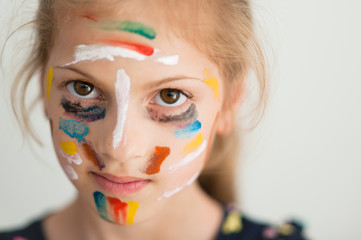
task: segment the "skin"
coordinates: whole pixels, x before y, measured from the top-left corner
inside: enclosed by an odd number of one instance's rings
[[[156,11],[136,13],[142,6],[139,1],[132,1],[131,13],[124,12],[120,15],[114,14],[107,17],[116,20],[132,20],[151,26],[157,31],[157,36],[153,41],[131,33],[116,31],[105,31],[92,27],[91,21],[75,13],[60,19],[58,32],[45,69],[54,68],[54,78],[49,100],[44,95],[45,111],[53,123],[53,141],[55,149],[59,149],[61,142],[71,141],[77,144],[79,156],[84,160],[80,165],[71,165],[78,175],[78,180],[72,181],[78,192],[78,197],[69,207],[50,216],[44,221],[44,230],[49,239],[173,239],[213,239],[218,229],[222,216],[221,206],[202,191],[196,181],[178,193],[168,198],[157,200],[163,193],[183,185],[204,167],[207,151],[203,152],[198,158],[172,174],[166,172],[169,167],[184,158],[184,148],[199,134],[211,144],[216,133],[224,133],[229,126],[230,115],[224,112],[222,105],[224,98],[223,84],[218,68],[190,44],[164,31],[167,27],[152,16]],[[179,63],[174,66],[168,66],[149,60],[140,62],[135,60],[118,58],[113,62],[104,60],[84,62],[63,68],[63,65],[72,61],[75,47],[81,44],[97,44],[96,38],[105,38],[148,45],[160,50],[165,55],[179,55]],[[58,129],[59,118],[78,120],[77,118],[65,113],[61,103],[64,97],[87,108],[96,105],[106,108],[106,116],[102,119],[85,123],[89,128],[89,133],[85,138],[107,166],[101,170],[90,161],[78,142]],[[133,225],[121,226],[105,221],[99,216],[92,196],[94,191],[100,191],[108,196],[116,197],[125,202],[136,201],[139,205]],[[114,89],[117,69],[125,69],[131,80],[130,97],[126,121],[124,127],[124,134],[126,141],[121,142],[118,148],[113,148],[113,132],[116,125],[118,111]],[[103,190],[92,177],[93,172],[111,174],[117,176],[130,176],[150,180],[149,184],[139,192],[125,196],[114,196]],[[185,111],[194,102],[202,127],[194,137],[183,139],[177,139],[173,132],[192,122],[160,122],[149,117],[149,108],[166,115],[178,115]],[[163,107],[151,101],[156,94],[164,88],[180,89],[190,93],[194,96],[179,107]],[[66,82],[77,79],[91,83],[101,92],[102,99],[80,99],[72,95],[64,86]],[[159,173],[150,176],[142,170],[147,166],[156,146],[170,147],[170,154],[163,163]],[[203,80],[203,69],[208,69],[219,80],[220,94],[219,99],[215,99],[213,90]],[[57,152],[61,166],[65,166],[69,162]],[[46,73],[44,73],[44,93],[46,88]]]

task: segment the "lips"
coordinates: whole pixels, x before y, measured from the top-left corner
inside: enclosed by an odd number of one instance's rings
[[[99,186],[107,192],[114,195],[121,196],[126,196],[137,193],[137,192],[141,191],[149,182],[150,184],[150,180],[143,179],[139,178],[131,177],[125,176],[127,177],[119,177],[112,175],[103,173],[99,174],[92,172],[92,175]]]

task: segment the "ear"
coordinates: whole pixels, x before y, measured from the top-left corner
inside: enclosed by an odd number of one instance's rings
[[[218,123],[217,132],[220,135],[226,135],[231,131],[233,130],[237,116],[238,113],[242,102],[243,92],[243,84],[238,82],[232,83],[230,91],[230,95],[229,99],[226,99],[223,104],[223,109],[220,114]]]

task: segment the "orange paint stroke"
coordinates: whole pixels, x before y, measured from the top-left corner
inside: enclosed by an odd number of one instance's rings
[[[150,175],[154,174],[159,173],[160,169],[161,166],[163,162],[170,153],[170,148],[168,147],[160,147],[156,146],[155,149],[155,151],[152,156],[150,160],[150,162],[145,171],[145,173]]]
[[[113,46],[117,46],[134,51],[147,56],[151,56],[154,52],[154,48],[150,46],[140,44],[125,42],[120,40],[106,39],[98,39],[97,41]]]
[[[110,204],[114,214],[114,216],[116,223],[121,224],[121,225],[126,224],[127,213],[126,209],[127,209],[128,204],[116,198],[111,197],[107,197],[107,199],[109,203]],[[121,213],[122,217],[122,221],[121,222],[119,213]]]
[[[83,17],[90,20],[95,22],[99,22],[99,20],[89,15],[83,15]]]
[[[85,152],[87,159],[91,161],[94,165],[98,166],[101,171],[105,166],[105,165],[98,155],[96,153],[91,146],[86,143],[83,143],[82,146]]]

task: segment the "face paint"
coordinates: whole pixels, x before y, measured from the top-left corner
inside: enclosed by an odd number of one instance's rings
[[[179,56],[177,55],[173,55],[175,56],[170,56],[160,57],[155,60],[157,62],[162,63],[166,65],[171,65],[169,66],[177,65],[179,61]]]
[[[103,160],[100,157],[95,151],[92,146],[91,143],[87,142],[88,143],[83,143],[82,146],[85,152],[87,159],[91,161],[94,165],[98,166],[101,171],[104,167],[105,169],[105,164]]]
[[[176,171],[180,168],[187,165],[194,160],[203,153],[206,149],[207,145],[207,141],[203,141],[203,142],[199,148],[195,151],[187,155],[187,156],[177,163],[176,163],[168,168],[169,173],[172,173]]]
[[[118,40],[106,39],[100,39],[98,41],[107,45],[116,46],[134,51],[146,56],[151,56],[154,52],[154,48],[149,46],[138,44],[126,42]]]
[[[70,155],[62,151],[58,151],[60,155],[66,159],[67,159],[68,163],[70,164],[74,163],[74,164],[78,165],[82,164],[83,161],[79,155],[79,154]]]
[[[95,106],[97,105],[86,108],[84,108],[79,104],[81,103],[73,103],[68,100],[64,98],[63,98],[61,102],[61,104],[65,111],[70,114],[74,115],[74,116],[86,121],[96,121],[104,118],[106,114],[106,109],[103,107]]]
[[[183,153],[184,154],[186,155],[194,151],[199,148],[199,147],[202,143],[203,138],[202,134],[199,134],[197,138],[196,138],[185,147]]]
[[[99,22],[99,20],[90,15],[83,15],[83,17],[94,22]]]
[[[198,117],[198,113],[197,113],[195,104],[193,102],[190,107],[183,113],[182,113],[179,115],[168,116],[164,114],[160,115],[155,111],[150,108],[148,110],[149,114],[149,118],[155,121],[164,122],[169,122],[194,121]]]
[[[130,84],[130,79],[129,77],[123,69],[121,69],[117,71],[117,79],[115,84],[115,88],[116,98],[118,108],[117,115],[117,123],[115,128],[113,132],[113,148],[116,149],[119,145],[122,139],[123,135],[124,126],[126,118],[126,114],[128,109],[129,98]]]
[[[64,119],[60,117],[59,120],[59,129],[64,131],[67,135],[78,140],[79,143],[85,142],[84,137],[89,134],[89,130],[87,126],[81,122],[79,122],[74,120]]]
[[[154,39],[156,36],[156,32],[151,28],[142,24],[137,22],[125,21],[124,21],[103,20],[98,23],[99,27],[104,30],[111,31],[116,31],[114,30],[120,31],[124,31],[140,35],[149,39]]]
[[[140,49],[138,48],[127,46],[119,47],[100,44],[95,44],[93,45],[78,45],[75,50],[74,57],[73,61],[62,66],[67,66],[75,64],[86,61],[93,61],[102,60],[115,61],[115,57],[127,58],[139,61],[150,60],[155,58],[160,52],[156,49],[153,50],[153,54],[149,56],[142,53],[145,53],[140,51]],[[162,63],[166,65],[176,65],[178,62],[178,56],[176,55],[174,56],[163,56],[159,57],[154,61]]]
[[[175,189],[164,192],[162,196],[157,199],[160,200],[161,200],[165,198],[168,198],[184,189],[186,187],[192,184],[198,177],[200,173],[199,172],[197,173],[193,176],[184,184],[183,185],[176,188]]]
[[[46,90],[46,98],[49,99],[50,97],[51,88],[53,79],[54,78],[53,67],[51,66],[48,71],[47,81]]]
[[[212,90],[214,92],[214,96],[218,101],[219,97],[219,84],[217,78],[211,74],[210,73],[208,69],[204,69],[203,72],[203,73],[206,77],[204,78],[204,82],[208,85],[209,85]]]
[[[73,155],[77,153],[77,149],[76,145],[72,142],[61,142],[60,145],[63,152],[69,155]]]
[[[50,124],[51,136],[53,136],[53,123],[52,119],[49,119]]]
[[[170,151],[169,147],[157,147],[159,146],[155,147],[155,153],[153,153],[152,158],[151,156],[150,162],[145,171],[145,173],[150,175],[155,174],[160,172],[160,168],[163,162],[170,153]]]
[[[174,134],[178,139],[188,138],[192,136],[201,129],[201,123],[197,120],[191,124],[181,129],[175,131]]]
[[[102,218],[108,221],[116,223],[122,225],[130,225],[134,222],[134,218],[137,210],[139,206],[139,203],[135,201],[123,202],[120,199],[112,197],[105,197],[105,195],[98,191],[93,193],[95,203],[99,214]],[[112,215],[114,216],[114,220],[110,220],[110,216],[107,211],[107,209],[111,210]]]
[[[73,180],[77,180],[78,178],[78,176],[75,170],[69,165],[64,165],[66,166],[63,166],[64,171],[68,177],[69,179]]]

